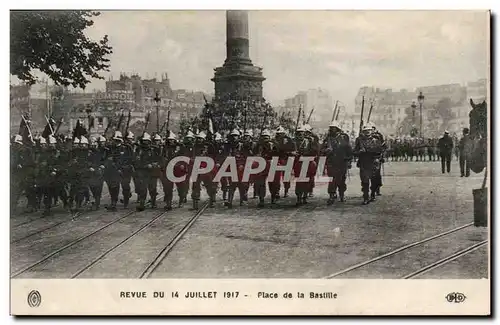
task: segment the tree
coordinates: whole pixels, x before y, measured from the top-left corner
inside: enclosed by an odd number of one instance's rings
[[[101,71],[109,71],[109,60],[105,57],[112,53],[112,48],[108,44],[108,39],[107,35],[97,42],[91,40],[84,34],[84,30],[93,25],[93,17],[99,16],[100,12],[90,11],[11,11],[10,18],[11,31],[10,62],[10,73],[30,85],[36,83],[37,79],[32,70],[37,69],[46,74],[58,85],[69,86],[84,88],[89,83],[91,78],[105,79],[97,73]]]

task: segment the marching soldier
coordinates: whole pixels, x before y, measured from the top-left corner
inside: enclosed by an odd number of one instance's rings
[[[258,206],[259,208],[264,207],[264,201],[266,193],[266,180],[268,175],[269,169],[269,163],[272,158],[275,147],[274,143],[271,139],[271,133],[267,130],[263,130],[261,135],[259,141],[256,146],[256,154],[260,156],[266,160],[266,168],[261,172],[253,176],[253,181],[255,185],[257,194],[259,201]],[[275,197],[272,196],[272,203],[274,203]]]
[[[152,184],[157,181],[156,175],[154,168],[160,164],[158,164],[159,158],[156,151],[151,142],[151,136],[145,132],[140,140],[141,144],[138,150],[135,167],[136,173],[136,179],[135,177],[139,198],[139,205],[137,208],[138,211],[144,211],[148,190],[151,198],[151,203],[152,207],[156,207],[156,184]]]
[[[292,155],[296,150],[295,146],[295,142],[287,135],[285,129],[281,126],[279,126],[276,131],[275,139],[276,143],[277,150],[277,154],[279,158],[279,162],[281,165],[286,164],[288,157]],[[291,185],[289,181],[283,181],[284,189],[284,198],[288,197],[288,193]],[[279,189],[279,183],[278,186]]]
[[[443,175],[445,172],[445,167],[446,165],[446,170],[449,174],[451,170],[451,163],[453,148],[453,140],[450,136],[448,131],[445,131],[443,137],[439,138],[438,144],[441,160],[441,167]]]
[[[386,149],[386,143],[383,135],[377,130],[375,125],[373,123],[369,123],[372,124],[372,130],[373,128],[372,136],[377,139],[380,146],[379,150],[381,150],[379,154],[376,158],[379,162],[378,168],[374,168],[376,187],[376,192],[375,190],[376,195],[380,196],[381,194],[380,190],[383,184],[382,183],[382,179],[381,170],[385,161],[384,156],[384,152]]]
[[[323,143],[322,150],[327,158],[327,173],[330,178],[332,178],[328,185],[328,190],[329,196],[328,203],[329,205],[333,204],[337,196],[337,188],[339,192],[339,198],[342,203],[345,199],[344,194],[347,188],[346,181],[346,174],[351,167],[352,159],[352,151],[349,136],[341,130],[339,123],[337,121],[333,121],[329,127],[329,131],[326,138]]]
[[[127,208],[131,197],[132,197],[131,188],[131,182],[135,173],[134,168],[135,150],[134,135],[132,132],[128,131],[123,143],[123,156],[121,172],[121,183],[123,199],[124,208]],[[134,180],[134,184],[136,195],[137,193],[137,189],[135,185],[135,178]]]
[[[463,132],[463,137],[460,139],[459,144],[459,160],[461,177],[469,177],[470,175],[470,167],[468,163],[466,162],[469,160],[470,148],[470,142],[469,129],[464,127]]]
[[[243,143],[239,139],[240,132],[236,129],[231,132],[229,140],[226,147],[225,154],[226,157],[235,157],[236,164],[237,170],[237,174],[238,180],[235,181],[231,179],[228,180],[229,182],[228,201],[224,203],[228,208],[232,208],[232,204],[236,188],[238,188],[240,200],[240,207],[246,200],[247,202],[247,197],[249,182],[243,182],[242,179],[246,161],[247,156],[247,152],[245,152]]]
[[[214,208],[215,197],[215,193],[216,189],[214,187],[213,179],[215,175],[214,171],[204,174],[198,176],[196,180],[192,184],[192,190],[191,195],[193,202],[192,210],[198,210],[199,206],[199,202],[201,193],[201,185],[202,182],[209,196],[210,200],[209,206]],[[208,156],[214,159],[214,149],[210,142],[208,143],[206,135],[204,131],[200,131],[196,136],[196,139],[194,147],[194,157]],[[201,168],[205,168],[204,164],[203,162]]]
[[[101,199],[104,180],[104,175],[106,152],[105,145],[106,139],[102,136],[96,139],[92,139],[91,143],[91,147],[89,155],[89,165],[90,179],[89,184],[90,190],[94,199],[94,207],[97,211],[100,207],[100,203]]]
[[[178,149],[178,144],[176,135],[171,131],[169,131],[169,135],[166,139],[162,155],[162,163],[161,174],[160,179],[162,183],[164,193],[165,211],[169,211],[172,210],[173,191],[174,183],[166,177],[166,168],[170,160],[176,156]]]
[[[294,165],[294,173],[296,178],[299,177],[303,162],[300,161],[300,156],[316,157],[313,147],[314,146],[313,141],[310,137],[306,135],[307,130],[303,125],[297,129],[296,134],[296,147],[297,152],[296,159]],[[316,162],[312,160],[309,164],[306,176],[309,179],[306,181],[301,181],[297,180],[295,186],[295,192],[297,200],[296,206],[299,206],[303,204],[307,204],[307,198],[312,192],[315,173],[316,167]]]
[[[223,154],[220,160],[220,164],[222,164],[225,157],[230,156],[235,156],[235,152],[239,150],[240,141],[239,137],[240,133],[237,129],[233,129],[233,131],[228,135],[227,140],[224,145],[224,149]],[[231,180],[227,177],[221,177],[221,188],[223,196],[224,206],[232,207],[232,196],[227,194],[231,191]]]
[[[23,137],[20,135],[15,135],[11,150],[12,148],[11,157],[11,173],[12,177],[11,184],[11,210],[15,210],[21,194],[22,194],[24,190],[28,200],[28,207],[33,209],[35,204],[33,195],[33,190],[30,191],[31,184],[28,177],[34,164],[32,153],[28,145],[23,145]]]
[[[116,205],[118,200],[122,178],[122,166],[126,160],[124,157],[125,153],[123,143],[123,137],[121,131],[115,131],[112,141],[107,151],[105,167],[104,174],[104,179],[108,187],[111,199],[111,203],[109,207],[106,208],[110,211],[116,211],[117,209]]]
[[[360,169],[360,174],[363,196],[363,205],[370,204],[368,203],[375,200],[375,195],[378,185],[378,181],[376,178],[376,172],[380,167],[380,163],[379,159],[382,145],[377,137],[372,136],[373,129],[369,122],[363,128],[361,133],[357,139],[356,138],[354,153],[358,158],[357,165]],[[370,189],[372,193],[369,193]]]
[[[181,162],[174,167],[174,176],[179,177],[186,176],[184,181],[176,183],[177,190],[179,197],[179,204],[178,202],[179,209],[185,203],[187,202],[187,197],[189,189],[190,179],[190,169],[191,167],[189,163]],[[184,137],[183,142],[178,151],[177,156],[183,156],[188,157],[193,160],[195,155],[194,148],[194,141],[195,137],[192,131],[189,130]]]
[[[310,141],[310,155],[316,156],[316,161],[315,159],[316,165],[318,161],[318,157],[320,149],[320,141],[318,136],[314,133],[313,134],[312,128],[309,124],[305,124],[304,126],[306,134]],[[311,179],[311,184],[310,191],[308,194],[309,197],[312,197],[315,184],[314,178]]]

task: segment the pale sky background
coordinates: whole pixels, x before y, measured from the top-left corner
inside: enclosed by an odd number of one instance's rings
[[[342,100],[352,110],[356,93],[362,85],[397,89],[451,83],[462,83],[488,77],[489,27],[485,12],[457,11],[249,11],[250,56],[254,64],[263,67],[263,74],[267,78],[264,84],[264,96],[274,104],[302,90],[320,87],[328,90],[334,99]],[[114,52],[111,57],[111,73],[116,79],[121,71],[138,73],[145,77],[168,72],[172,87],[213,92],[213,69],[223,64],[225,57],[226,24],[224,11],[106,11],[95,19],[95,25],[88,31],[88,35],[95,39],[107,33]],[[87,89],[104,88],[104,81],[95,81]]]

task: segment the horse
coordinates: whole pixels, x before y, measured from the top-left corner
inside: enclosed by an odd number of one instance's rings
[[[477,104],[470,98],[470,104],[473,110],[469,113],[470,131],[470,140],[467,146],[468,157],[467,162],[474,173],[481,173],[487,165],[488,147],[488,138],[487,129],[488,125],[487,112],[487,104],[485,100],[481,103]]]

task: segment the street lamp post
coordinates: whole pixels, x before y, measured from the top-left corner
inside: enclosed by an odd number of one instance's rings
[[[425,97],[422,93],[423,92],[420,92],[418,98],[417,98],[419,103],[420,109],[420,137],[423,138],[423,117],[422,112],[423,104]]]
[[[159,133],[160,129],[159,122],[160,124],[159,117],[159,104],[160,100],[161,100],[159,96],[159,92],[157,90],[154,100],[156,104],[156,108],[157,122],[157,133]]]

